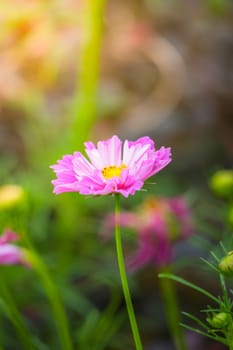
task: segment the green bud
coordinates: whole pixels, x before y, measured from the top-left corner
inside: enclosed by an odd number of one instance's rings
[[[233,196],[233,171],[231,170],[221,170],[219,171],[218,171],[211,177],[210,182],[209,184],[211,189],[215,192],[215,194],[225,198],[228,198]]]
[[[229,316],[228,314],[224,312],[219,312],[221,313],[214,314],[212,318],[208,317],[207,320],[207,321],[212,327],[220,329],[224,328],[228,325],[229,321]]]
[[[219,266],[219,268],[222,273],[227,276],[233,276],[233,251],[231,251],[220,261]]]

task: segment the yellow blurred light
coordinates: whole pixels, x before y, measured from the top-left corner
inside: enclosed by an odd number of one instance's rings
[[[0,209],[5,209],[13,207],[21,203],[23,200],[25,196],[25,193],[22,187],[18,185],[3,185],[5,186],[0,186]]]

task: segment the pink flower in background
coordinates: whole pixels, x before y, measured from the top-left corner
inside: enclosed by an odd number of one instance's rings
[[[172,261],[173,253],[173,245],[176,241],[187,238],[193,233],[194,229],[190,210],[182,197],[168,198],[155,198],[151,197],[146,199],[142,205],[137,208],[134,212],[125,211],[121,212],[119,224],[123,227],[128,227],[136,232],[136,238],[138,247],[135,253],[128,258],[128,269],[135,270],[147,264],[153,264],[157,266],[164,266],[168,264]],[[109,214],[105,220],[103,231],[102,233],[103,237],[108,238],[115,224],[114,214]]]
[[[126,197],[132,195],[143,187],[144,181],[158,172],[168,164],[171,160],[171,153],[170,148],[161,147],[158,151],[155,149],[153,141],[148,137],[142,137],[135,141],[129,141],[127,140],[123,143],[116,135],[111,138],[97,143],[97,147],[91,142],[86,142],[84,147],[89,158],[88,161],[80,152],[76,152],[72,155],[66,155],[54,165],[50,167],[55,171],[57,178],[52,181],[54,188],[54,193],[59,194],[65,192],[78,192],[85,195],[105,195],[115,193],[119,193]]]
[[[8,229],[6,229],[0,237],[0,265],[13,265],[22,264],[27,266],[29,265],[25,256],[25,250],[19,247],[10,243],[13,241],[15,241],[19,238],[17,234]]]

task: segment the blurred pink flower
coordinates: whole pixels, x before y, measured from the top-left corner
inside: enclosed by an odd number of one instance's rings
[[[7,228],[0,237],[0,265],[15,265],[20,264],[24,265],[29,266],[29,264],[25,256],[25,250],[12,244],[10,242],[18,240],[18,235]]]
[[[123,211],[120,215],[120,219],[119,223],[121,227],[127,227],[133,229],[136,233],[138,247],[135,253],[129,257],[127,265],[130,270],[135,270],[147,264],[153,264],[157,266],[164,266],[168,264],[172,261],[173,253],[173,245],[176,241],[187,238],[193,233],[194,229],[190,210],[182,197],[168,198],[154,198],[150,197],[145,200],[142,205],[137,208],[135,212]],[[114,214],[109,214],[105,220],[102,233],[103,237],[108,238],[115,224]]]
[[[135,141],[130,141],[126,140],[123,144],[121,140],[116,135],[109,139],[97,142],[97,147],[91,142],[85,142],[86,152],[90,160],[89,162],[80,152],[76,152],[72,155],[66,155],[55,165],[51,166],[57,175],[57,179],[53,180],[54,189],[54,193],[59,194],[63,192],[78,192],[85,195],[105,195],[113,193],[119,193],[126,197],[132,195],[144,185],[144,181],[165,167],[171,160],[171,153],[170,148],[161,147],[158,151],[155,149],[153,141],[148,137],[142,137]]]

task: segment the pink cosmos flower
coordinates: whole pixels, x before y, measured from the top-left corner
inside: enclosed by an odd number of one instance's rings
[[[65,192],[78,192],[85,195],[105,195],[115,193],[119,193],[126,197],[132,195],[144,185],[144,181],[158,172],[168,164],[171,160],[171,152],[170,148],[161,147],[158,151],[155,149],[153,141],[148,137],[142,137],[135,141],[130,141],[126,140],[123,144],[119,137],[114,135],[109,139],[97,142],[97,147],[91,142],[85,142],[85,148],[89,161],[79,152],[75,152],[71,155],[66,155],[54,165],[50,167],[55,171],[57,178],[51,182],[54,186],[54,193],[59,194]]]
[[[153,264],[157,266],[164,266],[170,263],[173,257],[173,244],[179,240],[187,238],[193,233],[194,229],[190,210],[182,197],[168,198],[156,198],[150,197],[145,200],[143,204],[138,207],[135,212],[123,211],[120,215],[119,224],[123,227],[128,227],[136,232],[136,239],[138,247],[134,253],[128,258],[127,264],[129,269],[133,271],[147,264]],[[104,238],[108,238],[115,224],[114,214],[109,214],[105,220],[102,234]]]
[[[7,228],[0,237],[0,265],[13,265],[22,264],[28,266],[29,266],[28,262],[26,260],[25,253],[23,249],[11,244],[12,241],[14,241],[18,240],[18,235]]]

